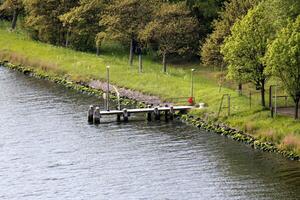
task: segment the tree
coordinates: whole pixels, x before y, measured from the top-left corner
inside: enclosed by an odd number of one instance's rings
[[[198,20],[200,27],[199,35],[200,39],[206,37],[207,34],[211,32],[211,28],[212,28],[211,24],[215,18],[216,19],[218,17],[218,13],[222,7],[223,3],[227,1],[225,0],[185,0],[186,4],[192,12],[192,13]]]
[[[213,31],[206,39],[201,49],[200,56],[201,54],[202,63],[207,66],[218,66],[222,67],[225,66],[224,59],[223,61],[223,56],[220,51],[224,41],[224,39],[230,35],[230,30],[234,23],[238,20],[243,18],[247,14],[248,10],[252,8],[258,4],[262,0],[242,0],[244,1],[236,0],[230,0],[229,2],[225,2],[223,10],[219,14],[219,18],[213,22]]]
[[[48,42],[52,44],[61,45],[65,45],[68,31],[67,27],[64,27],[62,22],[59,20],[59,16],[67,12],[72,8],[78,5],[79,0],[43,0],[45,1],[37,0],[23,0],[23,1],[27,14],[25,21],[25,25],[29,30],[32,38],[45,42]]]
[[[12,13],[12,22],[11,29],[14,30],[16,28],[18,17],[20,13],[23,9],[23,5],[22,0],[5,0],[0,7],[0,11],[2,10],[6,10],[11,13]]]
[[[287,27],[280,31],[276,38],[271,44],[268,49],[265,59],[267,66],[267,70],[276,76],[280,78],[286,89],[292,97],[295,103],[295,119],[298,119],[298,114],[300,95],[300,14],[295,22],[290,22]]]
[[[116,40],[126,44],[126,43],[130,43],[130,51],[129,62],[131,66],[133,63],[133,56],[136,46],[138,42],[138,35],[140,31],[144,29],[147,24],[151,21],[153,14],[152,14],[156,5],[161,1],[158,0],[114,0],[107,8],[105,13],[104,13],[100,22],[105,28],[105,34],[100,34],[107,37],[112,40]]]
[[[231,36],[225,39],[224,45],[221,48],[221,52],[224,56],[225,62],[228,62],[228,77],[232,79],[238,80],[242,79],[254,83],[257,89],[261,89],[261,96],[262,106],[265,106],[265,85],[269,75],[265,73],[266,64],[262,61],[266,53],[268,44],[275,38],[277,31],[282,29],[286,24],[289,18],[295,16],[295,12],[299,12],[293,8],[299,4],[299,0],[288,0],[284,1],[278,0],[266,0],[261,2],[258,6],[249,11],[245,17],[235,23],[231,30]]]
[[[102,29],[99,23],[100,18],[106,5],[105,0],[81,0],[80,5],[73,8],[68,12],[58,17],[63,22],[63,26],[67,28],[68,32],[67,36],[66,45],[67,46],[74,48],[78,50],[94,50],[96,46],[95,40],[97,35]]]
[[[163,3],[159,9],[157,9],[154,18],[154,20],[150,22],[140,34],[139,38],[147,43],[154,42],[158,44],[159,52],[163,58],[163,71],[166,72],[166,58],[168,54],[186,55],[187,53],[192,54],[197,51],[198,41],[199,40],[198,33],[198,23],[196,18],[191,16],[190,12],[187,8],[184,3],[179,3],[175,4]]]

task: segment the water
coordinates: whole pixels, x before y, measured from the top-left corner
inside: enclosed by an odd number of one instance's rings
[[[53,199],[57,200],[102,199],[273,199],[299,199],[300,191],[300,163],[287,160],[278,155],[256,151],[243,144],[231,140],[213,133],[208,133],[175,121],[171,123],[159,122],[146,123],[143,116],[133,118],[128,124],[116,123],[114,118],[107,118],[103,121],[112,121],[98,126],[86,124],[86,111],[89,105],[98,101],[94,98],[86,96],[45,81],[38,80],[4,68],[0,68],[0,199],[18,200],[29,199]]]

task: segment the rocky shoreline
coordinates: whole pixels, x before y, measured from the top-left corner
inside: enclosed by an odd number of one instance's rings
[[[274,144],[267,142],[262,142],[252,136],[245,133],[246,132],[229,127],[225,124],[204,120],[196,116],[188,114],[184,115],[178,114],[177,118],[193,126],[225,136],[237,141],[242,142],[256,149],[263,150],[261,151],[271,152],[283,155],[285,157],[291,160],[300,161],[300,155],[295,154],[295,153],[279,149]],[[12,64],[7,61],[0,61],[0,65],[23,73],[34,77],[54,82],[64,86],[67,88],[76,90],[82,93],[93,95],[101,98],[106,87],[106,84],[98,80],[92,81],[89,83],[75,82],[56,76],[50,76],[46,73],[42,72],[38,72],[31,68]],[[156,96],[146,95],[139,92],[124,88],[117,88],[120,94],[120,98],[121,104],[126,105],[131,104],[135,104],[139,107],[144,107],[148,104],[160,104],[164,103]],[[111,95],[111,99],[115,102],[117,98],[115,95]],[[111,92],[115,92],[112,89]]]

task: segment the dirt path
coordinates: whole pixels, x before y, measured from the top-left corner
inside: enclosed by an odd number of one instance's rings
[[[131,99],[133,99],[140,102],[144,102],[147,104],[151,104],[155,105],[162,104],[169,104],[171,103],[166,103],[160,100],[159,97],[150,95],[147,95],[137,91],[129,90],[131,89],[121,88],[110,84],[110,92],[115,93],[113,86],[117,89],[120,94],[121,97],[125,97]],[[103,91],[106,91],[107,89],[107,84],[98,80],[94,80],[96,81],[92,81],[87,85],[90,87],[95,89],[99,89]]]

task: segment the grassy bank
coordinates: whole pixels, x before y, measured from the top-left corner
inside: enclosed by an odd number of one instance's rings
[[[116,85],[140,91],[147,94],[157,95],[163,99],[173,98],[190,95],[190,68],[196,68],[195,77],[195,95],[197,102],[205,102],[210,106],[204,111],[195,110],[190,113],[214,122],[219,107],[221,96],[226,93],[231,95],[231,116],[227,117],[225,110],[221,113],[219,120],[230,126],[244,131],[263,141],[268,141],[273,143],[278,147],[295,153],[300,155],[300,123],[289,117],[279,116],[274,119],[269,117],[269,111],[263,110],[259,103],[259,97],[254,97],[253,104],[250,110],[248,97],[244,96],[238,96],[237,92],[230,87],[224,88],[219,93],[218,77],[220,73],[211,71],[198,65],[181,66],[169,64],[168,74],[161,73],[161,64],[153,61],[150,57],[145,57],[143,62],[144,66],[144,73],[138,74],[137,60],[132,68],[128,66],[128,57],[125,51],[116,46],[109,44],[105,44],[102,48],[102,53],[99,57],[88,53],[79,52],[30,40],[27,36],[25,32],[20,31],[12,32],[7,31],[6,25],[2,23],[0,29],[0,60],[8,60],[13,63],[31,67],[36,70],[44,72],[70,80],[78,82],[88,82],[94,79],[105,79],[106,66],[111,65],[111,81]],[[226,85],[230,86],[230,82]]]

